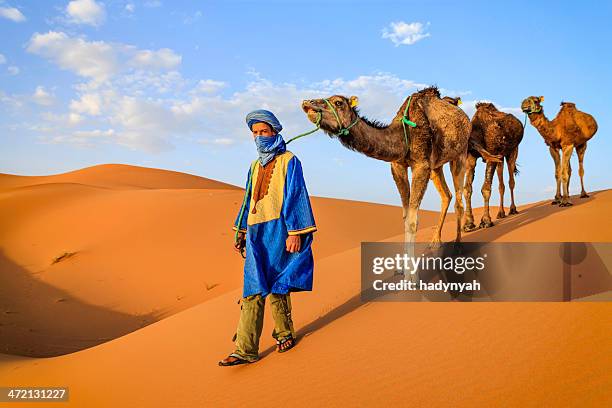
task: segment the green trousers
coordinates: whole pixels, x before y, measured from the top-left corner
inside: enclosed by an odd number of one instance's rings
[[[263,319],[265,303],[265,299],[259,294],[242,298],[241,303],[241,310],[240,317],[235,338],[236,349],[233,355],[249,361],[255,361],[258,359],[259,341],[263,327]],[[277,341],[281,341],[291,336],[295,339],[295,334],[291,314],[291,303],[289,294],[270,294],[267,296],[270,300],[272,313],[274,319],[275,325],[272,335]]]

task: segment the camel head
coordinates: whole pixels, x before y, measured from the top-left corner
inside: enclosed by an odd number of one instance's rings
[[[316,123],[319,116],[321,114],[320,125],[321,129],[329,135],[336,135],[355,124],[360,118],[356,109],[358,103],[358,99],[355,95],[349,98],[339,95],[334,95],[324,99],[318,99],[304,100],[302,103],[302,108],[311,122]]]
[[[455,97],[455,98],[448,96],[446,96],[442,98],[443,100],[456,106],[458,106],[462,104],[462,102],[461,97]]]
[[[541,104],[544,100],[544,96],[531,96],[522,101],[521,106],[521,110],[527,114],[538,113],[542,112],[542,106]]]

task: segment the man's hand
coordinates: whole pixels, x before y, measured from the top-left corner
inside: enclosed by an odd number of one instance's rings
[[[295,252],[299,252],[301,244],[301,240],[300,235],[289,235],[287,239],[286,240],[286,250],[291,253]]]
[[[237,237],[237,241],[234,244],[234,248],[237,252],[241,253],[244,248],[246,245],[245,233],[243,232],[239,232]]]

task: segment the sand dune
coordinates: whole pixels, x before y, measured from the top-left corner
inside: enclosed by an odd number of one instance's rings
[[[45,176],[21,176],[0,173],[0,188],[10,188],[40,184],[61,183],[72,183],[117,189],[199,189],[213,188],[218,189],[237,189],[238,187],[222,182],[188,174],[167,170],[120,164],[103,164],[89,167],[61,174]]]
[[[334,199],[312,198],[319,230],[315,238],[315,291],[294,295],[294,317],[301,339],[298,347],[286,354],[273,353],[270,318],[267,314],[262,341],[263,359],[255,365],[221,369],[215,363],[233,349],[231,339],[238,318],[242,260],[231,248],[231,226],[243,195],[240,188],[186,174],[122,165],[102,165],[54,176],[31,177],[0,175],[0,338],[5,349],[0,351],[0,385],[70,386],[71,406],[260,406],[278,395],[290,405],[366,406],[387,404],[404,405],[604,406],[609,403],[611,348],[610,314],[612,303],[377,303],[363,304],[359,299],[360,241],[400,241],[402,236],[400,207]],[[574,197],[575,207],[561,208],[542,202],[519,207],[520,214],[500,221],[494,228],[466,234],[466,241],[611,241],[612,221],[604,215],[612,209],[612,191],[606,189],[583,201]],[[421,211],[418,240],[428,240],[438,215],[434,212]],[[442,235],[448,241],[454,236],[454,220],[449,216]]]

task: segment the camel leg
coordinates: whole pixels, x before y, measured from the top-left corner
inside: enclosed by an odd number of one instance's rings
[[[466,156],[451,162],[451,171],[453,178],[453,182],[455,190],[455,210],[457,227],[456,236],[456,242],[461,242],[462,222],[464,212],[463,203],[463,190],[465,182]]]
[[[551,147],[549,147],[550,154],[554,161],[555,167],[556,191],[555,197],[551,204],[554,205],[560,203],[561,199],[561,177],[562,173],[561,162],[560,154],[558,149]]]
[[[405,255],[409,257],[414,257],[416,234],[418,226],[418,211],[429,181],[431,170],[428,162],[417,166],[412,167],[412,188],[410,193],[407,216],[404,221],[404,232],[405,236],[404,249]],[[405,269],[403,273],[406,279],[416,283],[418,282],[419,278],[416,270],[412,271]]]
[[[589,196],[585,190],[584,185],[583,179],[584,175],[584,170],[583,163],[584,157],[586,150],[587,144],[586,141],[583,145],[576,146],[576,150],[579,162],[579,173],[581,184],[581,198],[588,198]]]
[[[436,248],[440,246],[441,240],[441,232],[442,228],[452,196],[445,180],[443,169],[442,166],[431,171],[431,178],[440,195],[441,201],[441,207],[439,221],[431,241],[431,246]]]
[[[408,213],[405,222],[405,241],[412,243],[415,241],[418,224],[418,211],[429,180],[431,171],[428,163],[412,167],[412,187],[409,200]]]
[[[410,183],[409,183],[407,167],[404,165],[398,163],[392,162],[391,165],[391,171],[399,193],[401,198],[402,206],[402,216],[405,223],[407,215],[410,196]]]
[[[411,195],[409,178],[408,177],[408,170],[407,166],[392,161],[391,166],[391,171],[402,201],[402,215],[404,223],[405,236],[404,251],[408,257],[414,256],[414,244],[409,238],[407,230],[409,209]],[[409,269],[405,269],[401,271],[405,276],[407,278],[416,283],[418,278],[416,274],[416,271],[411,274]]]
[[[506,217],[504,206],[504,196],[505,188],[503,176],[503,162],[501,162],[497,167],[498,182],[499,186],[498,187],[500,198],[499,208],[497,216],[497,219],[501,219]]]
[[[472,209],[471,202],[473,187],[472,188],[473,182],[477,160],[473,155],[468,154],[466,161],[466,173],[464,189],[465,193],[465,218],[464,231],[468,232],[476,229],[474,222],[473,214]]]
[[[563,189],[563,194],[560,206],[571,206],[572,204],[570,200],[569,191],[569,185],[571,173],[571,169],[570,160],[574,147],[573,145],[562,146],[562,172],[561,176]]]
[[[480,228],[485,228],[490,227],[494,225],[490,218],[489,203],[490,198],[493,175],[496,169],[496,162],[490,162],[490,161],[486,163],[485,180],[482,187],[481,191],[483,196],[484,202],[484,213],[480,223]]]
[[[511,198],[511,204],[509,213],[510,215],[514,214],[518,214],[515,203],[514,195],[515,179],[516,167],[516,163],[518,155],[518,145],[507,159],[507,166],[509,174],[509,183]]]

